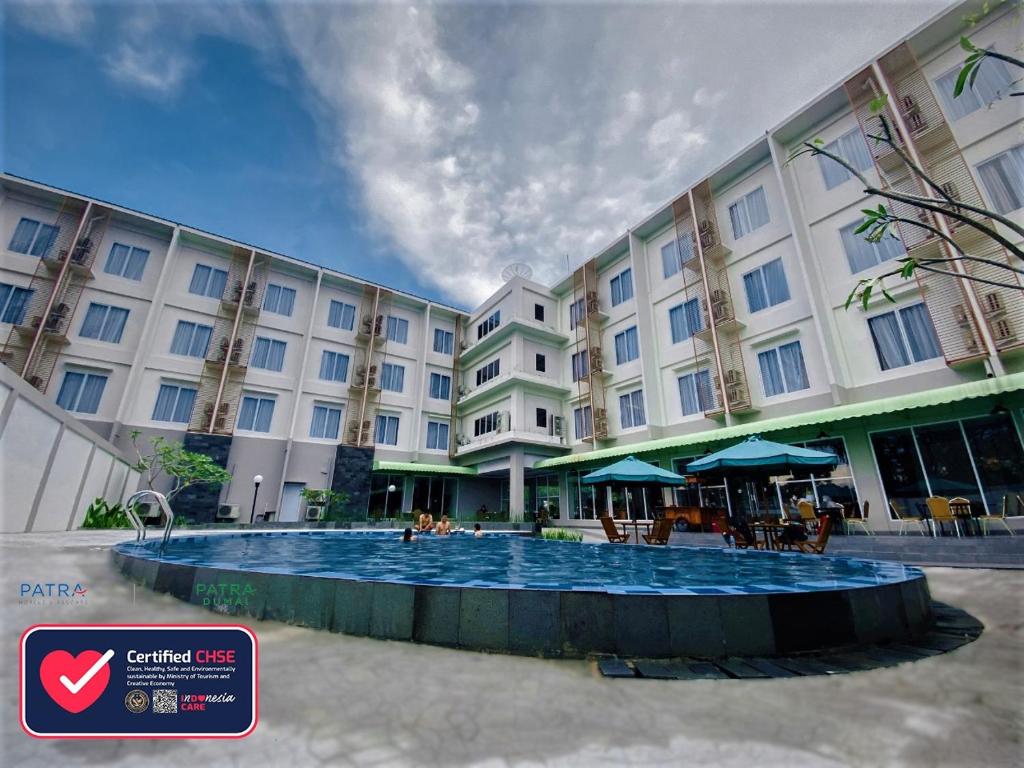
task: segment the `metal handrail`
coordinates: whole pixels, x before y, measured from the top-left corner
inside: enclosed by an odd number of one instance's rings
[[[166,544],[170,536],[174,521],[174,514],[170,507],[164,494],[148,489],[134,493],[127,501],[125,505],[127,514],[131,523],[136,529],[137,534],[136,541],[145,540],[145,528],[134,510],[135,505],[142,497],[151,496],[156,500],[165,516],[166,521],[162,538],[161,546]]]

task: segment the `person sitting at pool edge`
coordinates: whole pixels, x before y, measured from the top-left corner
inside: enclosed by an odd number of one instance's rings
[[[441,518],[434,531],[436,535],[442,536],[451,535],[451,525],[446,514],[442,514]]]
[[[413,528],[405,528],[402,538],[402,541],[405,542],[415,541],[416,537],[413,533]]]
[[[474,523],[474,537],[479,538],[483,537],[484,533],[480,524],[481,523]]]
[[[417,531],[424,532],[432,530],[435,526],[432,516],[429,512],[423,512],[419,515]]]

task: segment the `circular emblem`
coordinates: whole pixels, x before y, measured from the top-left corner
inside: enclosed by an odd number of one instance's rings
[[[128,692],[125,698],[125,706],[131,713],[139,714],[146,711],[149,705],[149,697],[145,691],[137,689]]]

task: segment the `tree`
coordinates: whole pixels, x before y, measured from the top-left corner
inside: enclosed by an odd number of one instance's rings
[[[985,221],[998,222],[1024,239],[1024,227],[995,211],[954,198],[908,155],[895,139],[885,113],[888,98],[883,95],[871,101],[869,108],[877,117],[880,129],[877,134],[867,134],[868,139],[885,145],[901,159],[919,181],[924,194],[912,194],[875,186],[855,167],[844,158],[827,150],[821,138],[806,142],[790,156],[790,162],[801,155],[824,156],[839,164],[863,184],[865,194],[881,198],[928,214],[923,216],[899,215],[893,206],[881,203],[875,208],[862,209],[864,220],[855,231],[874,244],[886,237],[900,238],[894,228],[898,225],[923,229],[946,243],[955,255],[921,259],[909,254],[897,261],[899,266],[877,277],[859,280],[847,297],[847,309],[857,298],[866,309],[876,286],[889,301],[895,301],[886,289],[885,279],[897,276],[908,280],[917,270],[948,275],[973,282],[1021,291],[1024,300],[1024,288],[1020,279],[1024,271],[1016,262],[1024,266],[1024,250],[1002,235],[997,228]],[[966,253],[956,241],[931,222],[933,215],[940,215],[976,230],[987,240],[998,244],[1012,256],[1009,263]],[[1024,70],[1024,62],[1014,57],[974,46],[967,37],[961,37],[960,45],[968,54],[955,85],[954,96],[958,98],[967,84],[973,85],[981,64],[988,57],[1000,60]],[[1005,278],[982,277],[949,269],[955,262],[980,263],[1003,271]],[[1024,92],[1012,92],[1010,96],[1024,96]]]
[[[165,475],[173,479],[174,485],[171,491],[166,495],[168,502],[187,487],[199,484],[222,484],[231,480],[231,474],[214,462],[212,458],[206,455],[186,450],[181,443],[167,441],[159,436],[151,439],[152,452],[144,454],[137,441],[140,433],[137,429],[130,433],[132,443],[138,457],[138,461],[133,468],[142,474],[148,488],[153,489],[161,477]]]

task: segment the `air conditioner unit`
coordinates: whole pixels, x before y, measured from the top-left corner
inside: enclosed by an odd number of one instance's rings
[[[218,508],[216,516],[216,520],[231,520],[238,519],[240,515],[240,507],[236,504],[221,504]]]
[[[459,347],[461,351],[465,351],[468,347],[469,346],[466,340],[462,339],[459,343]]]
[[[379,336],[382,334],[384,316],[381,314],[377,314],[374,324],[374,335]]]
[[[999,319],[994,325],[993,330],[996,342],[1004,343],[1014,341],[1016,337],[1011,328],[1009,321],[1005,319]]]
[[[325,510],[325,506],[315,505],[311,505],[306,507],[305,516],[305,521],[318,521],[322,520]]]
[[[257,283],[253,281],[248,284],[245,293],[244,302],[246,306],[252,306],[254,303],[257,290]]]
[[[232,292],[232,300],[234,303],[238,303],[242,300],[243,286],[242,281],[236,281],[233,287]]]
[[[233,365],[240,365],[242,357],[244,343],[242,338],[237,338],[235,344],[231,351],[230,364]]]
[[[373,326],[373,321],[370,315],[366,315],[361,318],[360,327],[361,332],[367,335],[371,333]]]
[[[559,416],[551,416],[550,418],[551,434],[558,436],[562,436],[563,432],[563,418]]]
[[[224,362],[227,358],[228,351],[230,346],[230,339],[225,336],[220,340],[218,362]]]
[[[743,383],[743,379],[742,374],[737,370],[731,369],[726,372],[725,378],[728,385],[739,385]]]
[[[136,505],[139,516],[142,519],[155,519],[161,517],[162,511],[158,504],[150,502],[138,502]]]
[[[41,389],[43,384],[43,380],[41,376],[37,375],[32,375],[27,380],[30,385],[37,389]]]
[[[985,295],[985,308],[988,314],[996,314],[1004,309],[1001,296],[995,292],[991,292]]]

